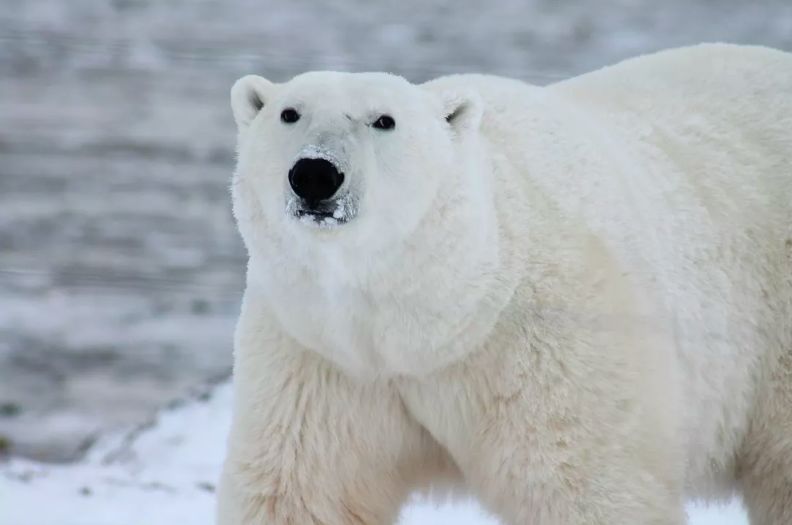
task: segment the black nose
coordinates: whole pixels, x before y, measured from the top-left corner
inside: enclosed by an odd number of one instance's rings
[[[344,182],[344,174],[339,171],[333,163],[321,158],[304,158],[297,161],[289,172],[289,182],[295,194],[308,202],[318,202],[332,197]]]

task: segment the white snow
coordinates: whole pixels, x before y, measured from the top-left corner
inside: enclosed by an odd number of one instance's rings
[[[0,525],[172,525],[176,523],[195,525],[211,525],[214,517],[214,489],[222,460],[226,433],[230,423],[231,389],[227,384],[216,388],[208,399],[196,400],[163,412],[152,425],[99,440],[85,460],[79,464],[56,466],[16,460],[0,465]],[[449,502],[438,507],[417,498],[403,512],[400,525],[497,525],[497,521],[488,515],[473,501]],[[736,501],[727,506],[714,508],[690,507],[691,525],[747,525],[745,514]]]

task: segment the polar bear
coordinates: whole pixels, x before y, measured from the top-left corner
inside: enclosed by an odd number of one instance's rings
[[[792,55],[759,47],[704,45],[647,55],[543,88],[488,75],[447,76],[418,86],[390,74],[306,73],[280,85],[252,75],[240,79],[231,90],[232,108],[238,127],[238,163],[232,186],[235,217],[249,253],[246,288],[235,340],[235,412],[219,494],[218,519],[222,525],[392,524],[410,492],[435,487],[469,491],[507,525],[678,525],[686,522],[684,499],[727,497],[740,488],[754,525],[792,524]]]

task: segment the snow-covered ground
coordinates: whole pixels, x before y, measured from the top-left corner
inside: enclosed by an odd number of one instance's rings
[[[228,104],[228,89],[235,78],[254,71],[278,81],[309,69],[388,70],[416,81],[451,72],[496,73],[544,84],[634,55],[672,46],[717,40],[764,44],[792,50],[792,3],[788,0],[491,0],[403,0],[395,3],[360,0],[0,0],[0,446],[15,455],[49,461],[73,461],[98,434],[149,418],[161,405],[229,372],[231,334],[244,276],[244,254],[231,217],[227,187],[233,164],[234,128]]]
[[[151,425],[111,437],[97,443],[83,462],[64,466],[43,465],[19,459],[0,466],[0,525],[171,525],[176,524],[213,525],[214,491],[223,454],[225,437],[230,422],[231,390],[230,385],[222,385],[209,395],[163,412]],[[439,507],[427,501],[416,500],[404,509],[400,525],[497,525],[496,521],[472,501],[447,502]],[[690,525],[743,525],[747,523],[739,505],[734,501],[730,506],[713,508],[690,507]]]

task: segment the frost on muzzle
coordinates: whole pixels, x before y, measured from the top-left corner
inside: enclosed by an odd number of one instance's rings
[[[311,145],[304,148],[298,155],[288,174],[290,193],[287,199],[286,212],[306,224],[330,227],[346,223],[357,214],[357,206],[348,188],[343,162],[329,150],[315,145]]]

